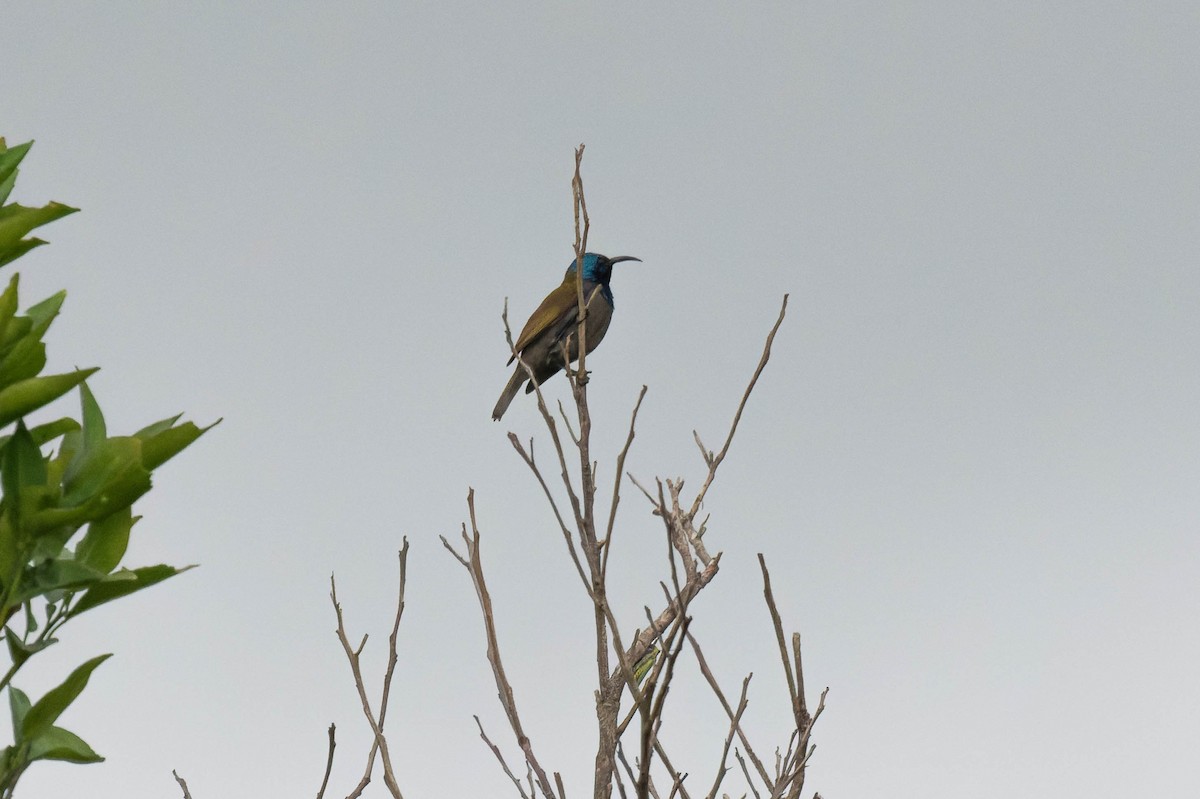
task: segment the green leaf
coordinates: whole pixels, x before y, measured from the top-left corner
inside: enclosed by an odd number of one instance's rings
[[[33,143],[32,141],[11,147],[6,147],[0,139],[0,181],[6,181],[14,177],[17,173],[17,167],[30,149]],[[0,197],[0,203],[7,199],[6,194]]]
[[[7,327],[15,316],[18,306],[18,296],[19,274],[14,274],[5,290],[0,296],[0,346],[6,341]]]
[[[6,387],[0,390],[0,427],[6,426],[25,414],[49,403],[76,387],[98,370],[91,368],[64,374],[30,378]]]
[[[157,432],[142,439],[142,463],[146,469],[152,470],[161,465],[184,449],[219,422],[202,429],[191,422],[187,422],[182,425]]]
[[[51,202],[41,207],[27,207],[16,204],[10,204],[0,208],[0,258],[10,255],[9,251],[21,244],[24,236],[34,229],[80,210],[57,202]]]
[[[39,425],[29,431],[38,445],[44,445],[69,432],[80,429],[80,424],[70,417],[63,417],[57,420]]]
[[[13,726],[14,741],[19,744],[22,740],[22,726],[31,706],[31,702],[25,693],[9,683],[10,707]]]
[[[89,589],[71,609],[69,616],[73,617],[107,602],[129,595],[195,567],[189,566],[177,569],[167,565],[156,565],[129,570],[116,571],[103,581]]]
[[[30,308],[24,314],[33,322],[33,332],[39,339],[46,331],[55,317],[57,316],[66,297],[66,291],[62,290]]]
[[[45,347],[41,339],[60,309],[65,296],[65,292],[59,292],[28,311],[26,316],[16,317],[7,314],[8,310],[5,299],[0,296],[0,377],[0,389],[35,376],[44,368],[46,361]],[[15,283],[9,287],[15,289]],[[12,299],[16,299],[15,290]]]
[[[107,433],[104,417],[93,393],[85,382],[80,385],[80,392],[82,415],[83,450],[86,452],[94,448],[106,439]]]
[[[22,722],[22,736],[24,740],[31,741],[49,732],[54,723],[66,708],[76,699],[86,686],[93,671],[111,655],[106,654],[91,659],[74,670],[63,683],[51,690],[29,709]]]
[[[0,138],[0,205],[8,199],[14,185],[18,171],[17,167],[32,145],[32,141],[11,148],[7,148],[2,138]]]
[[[82,439],[81,427],[76,423],[75,429],[69,430],[63,435],[57,451],[53,458],[48,462],[49,479],[55,484],[61,486],[66,473],[74,459],[80,447]]]
[[[30,486],[40,486],[45,484],[47,477],[46,463],[40,449],[22,420],[5,446],[0,464],[0,479],[5,497],[15,504],[10,507],[19,507],[18,500],[23,488]]]
[[[131,529],[135,521],[129,508],[125,508],[90,524],[88,530],[76,548],[76,558],[87,565],[106,574],[117,568],[126,551]]]
[[[0,387],[11,385],[23,380],[37,376],[46,365],[46,352],[45,345],[39,340],[31,335],[26,335],[19,340],[3,357],[0,361],[0,369],[3,376],[0,380]]]
[[[4,203],[8,198],[15,184],[17,171],[15,169],[0,179],[0,203]],[[4,157],[0,154],[0,158]]]
[[[26,254],[31,250],[37,247],[47,244],[48,242],[39,238],[34,237],[22,240],[4,250],[0,250],[0,267],[2,267]]]
[[[145,440],[173,427],[176,422],[181,418],[183,413],[167,418],[151,424],[134,433],[134,437],[141,440]]]
[[[46,508],[27,515],[25,530],[33,540],[34,545],[28,556],[28,560],[36,562],[62,558],[72,559],[70,552],[65,550],[65,545],[77,532],[83,522],[76,522],[53,525],[45,523],[46,514],[56,512],[55,508]],[[56,488],[43,487],[39,489],[28,489],[36,492],[31,507],[50,505],[56,501],[58,492]]]
[[[0,514],[0,575],[12,575],[24,560],[21,548],[22,543],[11,513]],[[7,622],[11,610],[16,610],[14,605],[0,605],[0,622]]]
[[[52,760],[84,764],[101,762],[105,759],[100,756],[85,742],[72,732],[52,725],[47,731],[30,741],[29,761]]]
[[[0,486],[3,492],[3,524],[0,529],[0,574],[9,575],[25,560],[29,538],[29,519],[36,511],[47,493],[46,481],[47,477],[45,460],[22,420],[0,453]]]
[[[66,508],[56,515],[56,510],[48,510],[39,515],[38,521],[47,525],[67,523],[71,521],[96,520],[130,505],[151,487],[150,473],[142,465],[141,442],[131,437],[116,437],[102,440],[75,452],[63,480],[63,502]]]
[[[26,316],[14,316],[8,323],[0,337],[0,353],[5,354],[32,331],[33,321]]]
[[[62,558],[41,562],[26,568],[21,577],[21,582],[16,594],[18,601],[25,601],[58,590],[79,590],[98,585],[108,577],[106,573],[74,560]]]

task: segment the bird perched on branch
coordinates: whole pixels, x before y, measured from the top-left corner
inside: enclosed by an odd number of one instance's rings
[[[578,322],[578,297],[576,283],[576,263],[574,259],[566,272],[562,283],[545,298],[528,320],[514,346],[516,352],[532,371],[534,380],[530,382],[527,370],[519,362],[493,410],[493,420],[500,420],[523,383],[529,381],[524,390],[528,393],[564,367],[562,347],[564,341],[569,341],[568,351],[571,362],[578,358],[577,326]],[[583,293],[586,306],[585,340],[587,353],[591,353],[604,337],[613,313],[613,298],[610,283],[612,265],[624,261],[641,261],[633,256],[610,257],[587,252],[583,258]],[[508,360],[510,365],[515,359],[515,355]]]

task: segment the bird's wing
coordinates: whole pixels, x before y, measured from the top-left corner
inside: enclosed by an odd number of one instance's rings
[[[529,318],[516,342],[514,347],[517,352],[522,352],[541,334],[558,323],[567,328],[573,323],[577,313],[577,293],[574,281],[564,281],[547,296]],[[510,356],[510,365],[514,359]]]

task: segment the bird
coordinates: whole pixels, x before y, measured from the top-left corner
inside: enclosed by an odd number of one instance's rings
[[[569,338],[569,357],[572,362],[579,356],[576,335],[578,316],[578,301],[575,258],[566,270],[562,283],[547,295],[526,323],[514,346],[515,353],[507,362],[512,365],[517,353],[533,372],[533,380],[529,380],[529,372],[519,362],[493,410],[492,419],[499,421],[523,384],[527,393],[563,368],[562,343]],[[611,321],[614,305],[610,283],[612,266],[620,262],[641,260],[632,256],[609,257],[594,253],[585,253],[583,257],[583,296],[587,305],[585,335],[587,353],[591,353],[604,337]]]

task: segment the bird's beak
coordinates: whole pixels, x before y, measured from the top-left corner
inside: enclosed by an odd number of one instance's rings
[[[620,262],[626,261],[630,261],[641,262],[641,259],[631,256],[620,256],[609,259],[610,265]]]

